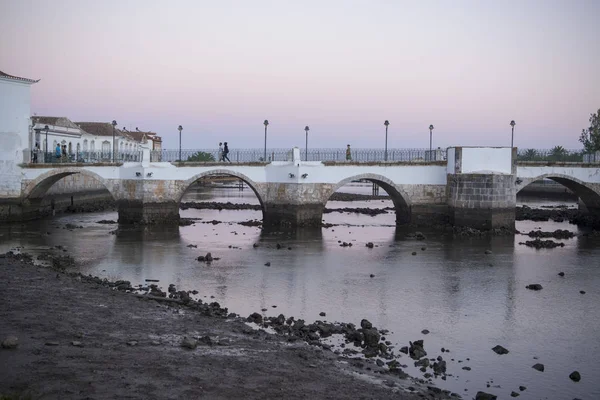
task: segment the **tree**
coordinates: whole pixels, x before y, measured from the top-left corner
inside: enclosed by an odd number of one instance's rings
[[[215,161],[213,154],[205,152],[200,151],[193,154],[194,155],[188,157],[186,161],[197,162],[208,162]]]
[[[596,113],[591,115],[589,120],[590,124],[589,128],[583,129],[581,134],[579,140],[584,146],[585,152],[589,153],[593,153],[600,150],[600,108]]]
[[[567,150],[562,146],[556,146],[551,149],[550,153],[549,158],[552,161],[564,161],[565,158],[567,154]]]
[[[534,149],[527,149],[523,155],[523,159],[527,161],[533,161],[536,159],[537,155],[537,151]]]

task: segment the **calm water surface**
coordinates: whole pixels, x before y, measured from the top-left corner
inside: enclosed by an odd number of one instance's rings
[[[108,234],[116,226],[97,224],[100,219],[118,219],[115,212],[67,215],[21,225],[0,226],[0,253],[22,245],[25,252],[36,253],[56,245],[66,246],[74,257],[81,262],[81,272],[114,279],[124,279],[143,284],[145,279],[159,279],[164,290],[171,282],[181,289],[197,289],[209,301],[211,296],[232,311],[244,316],[267,307],[266,315],[291,315],[311,322],[318,319],[358,323],[363,318],[392,332],[387,338],[400,348],[411,340],[424,339],[429,357],[438,357],[441,346],[451,350],[442,356],[448,361],[448,372],[455,376],[435,380],[436,384],[472,399],[479,389],[507,398],[522,385],[527,387],[520,399],[600,399],[600,367],[596,359],[600,354],[600,239],[580,237],[564,240],[566,247],[546,250],[534,250],[518,244],[527,236],[456,239],[425,230],[427,241],[405,240],[406,231],[395,227],[393,213],[373,217],[344,213],[325,213],[323,221],[340,225],[326,229],[263,233],[258,228],[242,226],[238,222],[262,218],[261,212],[197,210],[190,209],[180,212],[183,217],[223,221],[217,225],[201,223],[168,231],[126,232],[116,235]],[[259,204],[251,190],[221,189],[201,189],[187,194],[185,201],[210,201]],[[516,224],[520,231],[566,229],[576,232],[578,227],[565,223],[523,221]],[[327,208],[360,207],[391,207],[391,200],[373,200],[356,202],[328,202]],[[196,261],[196,256],[210,252],[221,259],[209,265]],[[415,376],[423,376],[405,355],[400,361],[409,365],[408,372]],[[508,355],[498,356],[491,349],[497,343],[511,350]],[[545,288],[537,293],[524,288],[529,283],[540,283]],[[577,369],[583,377],[579,383],[572,382],[567,375]],[[369,187],[344,187],[344,191],[370,193]],[[527,204],[532,207],[557,203],[530,200]],[[73,231],[62,229],[67,222],[84,227]],[[545,365],[545,372],[534,371],[531,366],[539,362]],[[340,247],[338,241],[352,242],[352,247]],[[364,247],[369,240],[377,246],[372,249]],[[471,371],[462,370],[463,365],[471,367]],[[276,243],[285,247],[277,251]],[[426,328],[431,334],[420,334]],[[566,272],[563,279],[556,274]],[[323,310],[327,317],[318,317]]]

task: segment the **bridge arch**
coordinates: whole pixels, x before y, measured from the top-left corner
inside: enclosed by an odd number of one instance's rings
[[[240,179],[250,187],[257,197],[259,202],[264,216],[265,207],[264,203],[265,193],[264,184],[259,184],[255,182],[247,176],[238,172],[226,169],[214,169],[197,174],[186,180],[181,186],[175,197],[176,200],[179,204],[185,193],[189,188],[192,185],[201,178],[208,176],[222,175],[235,177]]]
[[[386,191],[393,203],[396,211],[396,224],[405,224],[411,222],[411,204],[410,197],[392,181],[388,178],[382,175],[367,173],[353,176],[344,179],[333,186],[325,195],[323,201],[324,205],[336,191],[347,184],[357,180],[366,180],[375,183]]]
[[[545,179],[550,179],[564,186],[573,192],[577,196],[578,196],[589,211],[600,211],[600,188],[568,175],[553,173],[548,173],[532,178],[528,178],[524,179],[517,191],[517,193],[533,182]]]
[[[107,190],[116,201],[117,197],[114,191],[113,184],[96,173],[80,168],[57,168],[42,174],[29,182],[22,191],[22,200],[28,200],[39,199],[43,198],[46,193],[54,183],[67,176],[75,174],[80,174],[84,176],[90,177],[100,182]]]

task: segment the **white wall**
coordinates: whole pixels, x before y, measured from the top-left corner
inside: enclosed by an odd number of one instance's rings
[[[511,174],[512,170],[512,148],[494,148],[472,147],[462,147],[461,169],[460,173],[496,173]]]
[[[29,149],[30,105],[30,84],[25,82],[21,83],[0,77],[0,198],[19,197],[21,187],[21,172],[18,165],[24,161],[24,150]]]

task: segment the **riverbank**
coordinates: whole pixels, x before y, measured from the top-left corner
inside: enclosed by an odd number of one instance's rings
[[[35,265],[25,257],[8,254],[0,256],[0,290],[4,294],[0,308],[0,341],[14,336],[19,344],[14,349],[0,349],[0,397],[15,398],[105,399],[112,398],[150,399],[184,398],[244,399],[287,398],[385,399],[448,398],[447,394],[392,373],[387,368],[365,360],[350,360],[328,351],[282,335],[273,335],[252,328],[239,318],[223,317],[227,312],[217,304],[204,307],[190,307],[172,299],[152,300],[102,284],[98,280]]]

